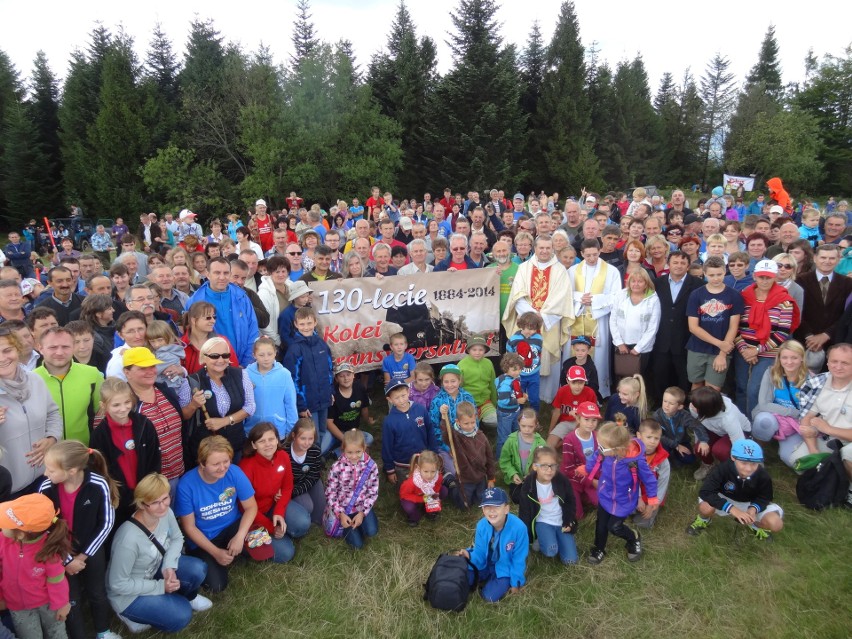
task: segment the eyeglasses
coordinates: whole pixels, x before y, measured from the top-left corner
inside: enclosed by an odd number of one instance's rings
[[[599,444],[598,449],[601,454],[605,454],[614,450],[616,450],[613,448],[609,448],[602,446],[604,445]]]
[[[167,506],[171,500],[170,495],[166,494],[163,498],[152,502],[146,503],[143,502],[146,507],[150,508],[156,506]]]
[[[300,252],[288,252],[287,254],[290,256],[298,256],[302,255],[302,254],[301,250]]]
[[[203,320],[204,319],[208,321],[215,321],[217,318],[216,314],[211,316],[204,316]]]
[[[451,251],[455,252],[458,251],[464,251],[467,249],[464,247],[455,247],[451,248]]]
[[[780,269],[791,270],[795,267],[793,265],[781,263],[778,263],[778,268]]]
[[[139,303],[147,301],[153,301],[157,298],[156,297],[152,295],[150,296],[143,297],[137,298],[131,298],[130,302],[131,301],[135,303]]]
[[[539,468],[546,470],[555,470],[558,468],[558,464],[553,463],[551,464],[546,464],[538,463],[535,465]]]
[[[210,353],[205,355],[208,359],[214,360],[225,359],[230,359],[230,353]]]
[[[674,236],[682,236],[682,232],[678,231],[667,231],[667,235]]]

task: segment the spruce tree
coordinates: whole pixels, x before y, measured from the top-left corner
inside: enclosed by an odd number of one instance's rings
[[[616,103],[612,72],[606,61],[598,63],[597,50],[594,42],[589,51],[587,89],[590,105],[590,125],[594,136],[593,147],[596,155],[599,159],[602,177],[605,184],[614,188],[623,188],[628,180],[628,171],[623,148],[620,144],[619,134],[620,128],[616,114]]]
[[[150,145],[153,150],[166,147],[170,139],[179,130],[180,91],[178,83],[179,64],[171,42],[162,30],[161,25],[156,24],[147,53],[141,81],[141,89],[144,95],[144,115],[150,134]]]
[[[779,58],[779,49],[775,34],[775,26],[770,24],[761,45],[758,60],[749,73],[746,80],[746,88],[756,85],[762,85],[764,89],[775,101],[779,101],[782,96],[783,88]]]
[[[375,55],[371,61],[367,77],[367,83],[383,114],[395,120],[401,127],[401,141],[403,153],[406,159],[396,182],[404,195],[418,195],[428,186],[419,160],[425,145],[423,126],[429,96],[434,89],[437,57],[435,43],[427,36],[417,40],[416,29],[404,2],[400,2],[396,16],[389,30],[388,51]]]
[[[311,18],[309,0],[298,0],[297,5],[297,18],[293,30],[292,41],[294,46],[295,54],[291,58],[292,67],[296,69],[305,58],[313,54],[319,45],[319,41],[315,33],[315,28]]]
[[[431,97],[427,127],[430,176],[432,185],[457,185],[463,189],[481,190],[494,187],[511,188],[519,183],[524,168],[523,137],[525,131],[525,119],[520,109],[520,84],[514,48],[503,46],[496,20],[497,4],[492,0],[459,0],[457,8],[451,15],[456,34],[449,43],[455,64]]]
[[[618,143],[622,147],[628,171],[626,187],[639,185],[653,179],[656,174],[654,161],[659,145],[658,121],[652,106],[647,74],[641,56],[637,56],[631,63],[623,62],[619,64],[614,77],[615,107],[618,130]]]
[[[59,211],[63,205],[62,172],[59,133],[59,93],[58,82],[50,68],[44,51],[39,51],[35,60],[28,106],[29,116],[35,128],[37,143],[45,156],[48,167],[47,173],[39,178],[43,181],[45,208],[50,211]]]
[[[523,84],[523,92],[521,98],[521,106],[525,115],[532,117],[536,112],[542,89],[542,82],[545,69],[547,49],[544,44],[539,23],[536,19],[533,24],[520,60],[521,72],[521,77]]]
[[[731,61],[717,52],[708,64],[700,81],[700,95],[704,105],[700,144],[702,169],[700,184],[706,187],[711,160],[716,164],[720,161],[725,137],[735,96],[734,81],[734,74],[727,72]]]
[[[545,71],[534,121],[540,148],[539,162],[530,156],[531,165],[537,169],[532,178],[540,180],[539,186],[546,189],[577,193],[584,187],[597,188],[601,181],[599,164],[593,150],[589,102],[585,88],[586,70],[583,46],[580,41],[579,25],[573,1],[567,1],[562,4],[556,27],[545,58]]]
[[[50,173],[50,163],[38,140],[38,131],[30,118],[25,104],[18,102],[7,105],[0,135],[4,142],[3,154],[0,158],[0,183],[3,195],[4,215],[11,228],[20,228],[31,218],[39,219],[44,216],[56,213],[51,196],[45,189],[45,181]]]

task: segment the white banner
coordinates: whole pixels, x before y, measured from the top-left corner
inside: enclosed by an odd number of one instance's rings
[[[723,183],[726,193],[736,192],[742,186],[743,191],[750,192],[754,189],[754,178],[724,174],[723,179]]]

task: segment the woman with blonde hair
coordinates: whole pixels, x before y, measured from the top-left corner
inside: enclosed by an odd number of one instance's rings
[[[647,238],[645,243],[646,257],[645,266],[653,271],[654,277],[661,277],[668,274],[669,270],[667,260],[670,249],[669,243],[663,235],[655,235]]]
[[[614,300],[609,319],[611,341],[621,355],[631,355],[640,359],[639,372],[644,375],[659,327],[661,312],[660,303],[650,276],[643,268],[627,274],[627,287],[614,295]]]

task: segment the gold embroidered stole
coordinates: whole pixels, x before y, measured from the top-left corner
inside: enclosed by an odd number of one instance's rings
[[[540,269],[533,265],[530,289],[531,306],[540,313],[546,301],[549,291],[549,282],[551,265],[544,269]]]
[[[592,310],[591,305],[586,305],[583,312],[577,316],[571,330],[571,337],[584,336],[593,338],[592,344],[597,336],[597,322],[592,316]],[[606,266],[599,262],[597,272],[592,282],[590,290],[590,294],[599,294],[603,293],[606,280]],[[575,271],[575,285],[574,289],[577,293],[584,294],[586,289],[585,285],[586,269],[585,261]]]

